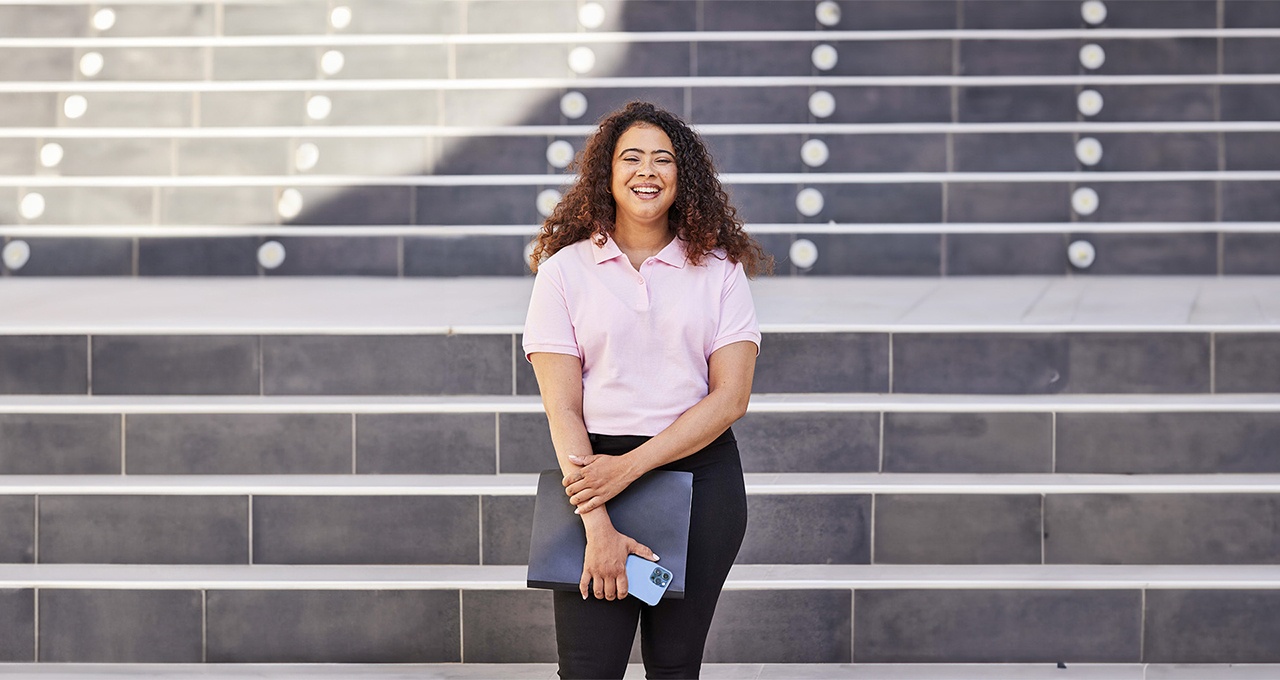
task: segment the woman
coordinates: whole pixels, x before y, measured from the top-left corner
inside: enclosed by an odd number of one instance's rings
[[[585,525],[587,546],[579,593],[553,593],[561,678],[622,678],[639,620],[647,677],[697,677],[716,601],[746,532],[746,503],[740,459],[730,425],[746,412],[760,337],[746,277],[771,268],[773,262],[745,232],[717,178],[705,144],[683,121],[649,103],[635,102],[605,117],[577,160],[578,179],[542,227],[529,264],[537,273],[522,344],[537,377],[566,491]],[[653,469],[686,470],[695,475],[684,599],[664,599],[652,608],[627,595],[625,561],[628,553],[657,560],[651,550],[612,528],[607,502],[633,481]]]

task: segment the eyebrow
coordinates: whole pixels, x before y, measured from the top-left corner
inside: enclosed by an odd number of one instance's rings
[[[621,151],[618,155],[620,156],[626,153],[634,151],[640,153],[644,153],[644,151],[638,148],[629,148]],[[674,153],[665,149],[657,149],[651,153],[665,153],[674,156]]]

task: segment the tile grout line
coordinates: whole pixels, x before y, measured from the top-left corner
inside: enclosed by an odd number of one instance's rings
[[[465,663],[464,647],[465,637],[465,627],[464,606],[463,597],[464,593],[461,587],[458,591],[459,617],[459,663]]]
[[[871,497],[871,504],[869,522],[870,529],[869,532],[869,563],[873,565],[877,563],[875,562],[876,528],[876,499],[878,494],[872,492]]]
[[[201,617],[202,657],[201,662],[206,664],[208,659],[207,648],[207,621],[208,617],[207,606],[207,589],[201,589]]]
[[[39,520],[40,504],[40,495],[36,493],[33,497],[33,510],[34,514],[33,521],[33,564],[39,564],[40,524]]]
[[[883,473],[884,471],[885,449],[884,445],[885,439],[885,424],[886,416],[883,410],[879,413],[879,439],[878,443],[879,455],[878,472]]]
[[[1040,500],[1040,532],[1041,554],[1041,565],[1046,565],[1047,553],[1047,538],[1045,530],[1046,526],[1046,510],[1047,494],[1042,493]]]
[[[480,565],[484,565],[483,537],[484,533],[483,508],[483,495],[477,495],[478,524],[478,561]]]
[[[40,588],[36,586],[33,590],[33,636],[34,656],[33,661],[38,663],[40,659]]]
[[[120,474],[123,476],[127,474],[127,450],[126,446],[127,436],[127,413],[121,413],[120,457]]]
[[[1139,655],[1140,664],[1145,658],[1145,627],[1147,608],[1146,599],[1147,589],[1143,588],[1140,592],[1140,618]]]
[[[351,415],[352,434],[351,439],[351,471],[353,475],[357,474],[357,414],[353,412]]]
[[[1210,394],[1216,394],[1216,332],[1211,331],[1209,335],[1209,386]]]
[[[264,336],[258,334],[258,360],[259,382],[259,396],[265,396],[264,386],[265,382],[264,357]]]
[[[495,442],[494,450],[495,474],[501,473],[501,458],[500,454],[501,450],[500,443],[501,439],[500,420],[501,412],[494,412]]]
[[[93,395],[93,357],[92,353],[93,335],[86,335],[86,349],[87,363],[86,367],[87,395]]]
[[[855,663],[855,658],[856,622],[855,614],[856,608],[856,589],[850,588],[850,664]]]
[[[894,336],[894,332],[888,332],[888,393],[893,395],[894,391]]]
[[[247,498],[248,502],[248,529],[247,533],[248,541],[248,561],[249,565],[254,565],[253,546],[253,494],[249,494]]]
[[[1051,473],[1057,473],[1056,464],[1057,430],[1057,411],[1051,413]]]
[[[517,365],[516,361],[517,357],[517,349],[516,334],[512,334],[511,339],[511,363],[512,391],[511,393],[513,396],[518,394],[517,385]]]

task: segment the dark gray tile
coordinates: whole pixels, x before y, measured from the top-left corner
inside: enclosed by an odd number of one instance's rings
[[[42,563],[175,564],[245,564],[249,562],[248,498],[232,496],[140,496],[106,495],[102,496],[43,496],[39,506],[39,558]]]
[[[538,187],[522,186],[469,186],[441,187],[428,186],[415,188],[414,204],[416,208],[414,219],[416,224],[468,225],[473,224],[489,225],[498,224],[530,225],[542,221],[537,212],[536,198],[539,191]]]
[[[214,80],[233,81],[272,80],[313,80],[320,79],[319,54],[315,46],[308,45],[286,46],[212,47],[212,75]]]
[[[1217,273],[1218,238],[1216,233],[1083,233],[1070,235],[1069,240],[1086,240],[1095,247],[1095,261],[1086,272],[1099,275],[1211,275]],[[1113,190],[1102,201],[1119,196],[1120,192]]]
[[[324,0],[298,0],[287,4],[234,4],[223,6],[222,34],[228,36],[257,35],[322,34],[327,32],[328,3]]]
[[[88,105],[84,115],[74,120],[59,116],[60,124],[70,127],[187,127],[192,126],[192,103],[194,94],[185,92],[113,92],[103,91],[84,94]],[[66,97],[76,93],[69,92],[59,96],[58,105],[61,111]]]
[[[474,496],[256,496],[253,500],[253,563],[258,564],[479,564],[479,518],[478,499]]]
[[[659,107],[680,115],[685,112],[685,88],[642,88],[638,87],[621,89],[591,88],[580,91],[586,98],[588,104],[584,115],[575,120],[562,119],[559,109],[559,97],[554,97],[550,100],[555,110],[555,121],[569,123],[592,124],[611,112],[634,100],[648,101]],[[687,122],[696,122],[686,117]]]
[[[460,662],[460,624],[459,595],[457,590],[364,590],[352,591],[246,590],[214,590],[207,593],[207,663],[451,663]]]
[[[160,189],[160,221],[165,224],[216,225],[232,225],[275,224],[279,219],[277,212],[277,191],[271,187],[177,187]],[[256,252],[252,260],[256,269]]]
[[[809,88],[787,87],[781,86],[765,88],[705,87],[691,88],[691,113],[689,122],[695,124],[726,123],[809,123],[808,98]],[[838,105],[836,117],[844,119]]]
[[[1041,334],[901,333],[893,337],[894,392],[907,393],[1027,394],[1061,392],[1072,377],[1069,368],[1070,343],[1065,336]]]
[[[1045,413],[902,413],[885,413],[884,426],[884,471],[907,473],[1037,473],[1052,472],[1052,415]]]
[[[467,25],[471,32],[494,33],[523,32],[576,32],[579,28],[577,17],[577,3],[572,0],[477,0],[466,3]]]
[[[404,414],[360,414],[356,416],[356,471],[360,473],[385,474],[496,474],[496,435],[497,417],[491,413]]]
[[[121,474],[121,455],[120,446],[121,418],[114,414],[0,414],[0,474],[10,475],[33,474]]]
[[[875,497],[875,534],[874,561],[878,564],[1039,564],[1041,560],[1041,495],[988,495],[915,494],[907,495],[882,494]]]
[[[554,91],[501,89],[497,90],[445,90],[441,97],[442,102],[439,114],[439,125],[511,125],[513,111],[521,111],[518,122],[525,125],[556,125],[562,123],[558,97]],[[596,90],[588,89],[586,93],[589,103],[595,95]],[[596,117],[584,116],[582,123],[586,124],[594,121]]]
[[[1220,392],[1280,392],[1280,335],[1273,333],[1219,333],[1215,335],[1216,389]]]
[[[974,133],[955,135],[953,140],[954,168],[956,172],[1002,172],[1025,171],[1032,172],[1073,171],[1078,168],[1071,134],[1047,133]]]
[[[116,21],[109,32],[110,37],[194,36],[205,36],[214,34],[215,8],[204,3],[184,3],[178,2],[159,5],[130,5],[112,6],[116,13]]]
[[[871,497],[867,495],[756,495],[748,495],[748,520],[747,532],[737,558],[739,564],[868,564],[871,557]]]
[[[888,392],[889,337],[884,334],[826,333],[768,333],[762,342],[769,350],[760,354],[754,378],[753,391],[758,393],[783,392]]]
[[[1144,636],[1144,662],[1240,664],[1280,662],[1280,649],[1274,642],[1280,634],[1280,592],[1272,590],[1160,590],[1147,591]]]
[[[1056,471],[1066,473],[1141,474],[1196,474],[1280,472],[1280,461],[1270,454],[1271,443],[1280,439],[1280,414],[1270,413],[1062,413],[1057,416],[1056,452]]]
[[[1,139],[0,144],[0,175],[33,175],[36,171],[36,160],[39,154],[38,148],[34,140],[14,139]],[[8,216],[4,220],[9,221]],[[798,162],[798,152],[796,156]]]
[[[725,186],[731,202],[737,209],[737,215],[747,223],[792,223],[798,221],[800,216],[795,206],[796,197],[801,188],[796,185],[777,185],[743,184]],[[825,187],[824,195],[830,193],[830,187]]]
[[[773,274],[781,276],[792,275],[796,273],[794,266],[789,261],[789,251],[794,238],[793,234],[781,233],[772,234],[757,234],[752,237],[761,245],[767,256],[773,259],[775,268]]]
[[[1077,333],[1068,335],[1069,349],[1067,369],[1062,371],[1065,391],[1073,393],[1205,393],[1209,391],[1210,337],[1202,333]]]
[[[650,0],[639,4],[625,0],[603,0],[599,3],[606,9],[606,26],[613,17],[619,17],[619,28],[628,32],[671,31],[691,32],[697,30],[697,3],[691,3],[686,0]]]
[[[280,243],[286,254],[283,263],[277,268],[265,271],[266,276],[367,276],[394,277],[399,275],[399,249],[398,237],[298,237],[262,238],[263,242],[270,240]],[[300,217],[298,223],[315,223]]]
[[[405,175],[429,172],[437,174],[449,174],[434,165],[426,152],[429,145],[438,144],[438,140],[421,137],[413,138],[320,138],[308,140],[319,149],[319,160],[310,172],[320,175],[366,174],[375,175]]]
[[[808,3],[785,0],[758,0],[751,3],[749,11],[740,3],[729,0],[707,0],[702,3],[703,19],[702,29],[710,31],[794,30],[813,30],[818,27],[813,7]]]
[[[1280,498],[1267,494],[1052,494],[1045,496],[1045,562],[1052,564],[1280,564],[1280,536],[1274,519],[1280,515]]]
[[[856,11],[845,11],[841,13],[840,22],[832,28],[839,30],[942,30],[958,28],[957,2],[953,0],[916,0],[912,2],[902,2],[898,0],[861,0],[855,7]]]
[[[202,596],[198,590],[81,590],[43,589],[39,594],[39,662],[118,663],[198,663],[202,661]]]
[[[424,4],[418,0],[350,0],[344,3],[352,9],[352,20],[345,33],[380,33],[403,34],[462,33],[465,25],[463,3],[455,2]]]
[[[1217,28],[1217,0],[1166,0],[1160,3],[1123,1],[1107,3],[1108,13],[1104,26],[1108,28]]]
[[[39,223],[54,224],[111,225],[127,225],[152,224],[154,217],[154,202],[155,190],[149,187],[87,187],[66,186],[41,188],[39,192],[44,196],[46,204],[45,212],[39,219]],[[126,239],[111,239],[117,243],[127,241]],[[95,238],[92,242],[99,243],[104,241]]]
[[[261,239],[253,237],[220,237],[212,238],[186,237],[182,238],[140,238],[138,248],[138,275],[143,276],[254,276],[258,275],[257,252]]]
[[[201,127],[259,126],[301,126],[306,118],[306,92],[201,92],[198,101]]]
[[[1223,134],[1226,170],[1280,170],[1280,157],[1272,151],[1280,146],[1280,133],[1268,132],[1239,132]]]
[[[331,113],[322,122],[307,118],[304,122],[311,125],[419,125],[430,124],[438,118],[437,97],[435,91],[398,90],[374,91],[345,90],[317,92],[329,98],[332,104]]]
[[[959,122],[1029,122],[1074,121],[1077,115],[1075,88],[1067,86],[1042,85],[1014,86],[978,86],[958,88],[958,108]],[[1114,107],[1108,97],[1106,110]]]
[[[0,661],[30,663],[35,661],[35,591],[31,589],[6,589],[0,592]]]
[[[557,659],[555,628],[551,592],[543,590],[509,591],[480,591],[470,590],[462,592],[463,649],[462,660],[466,663],[554,663]]]
[[[949,41],[935,40],[893,40],[889,41],[836,41],[829,43],[836,48],[838,55],[837,63],[828,73],[839,76],[888,75],[921,76],[950,76],[952,72],[952,49]]]
[[[0,496],[0,563],[33,563],[35,558],[35,496]],[[4,652],[0,652],[1,659]]]
[[[568,64],[568,56],[571,46],[565,43],[553,44],[479,44],[475,45],[461,44],[454,47],[457,52],[457,78],[544,78],[548,77],[567,78],[572,74]]]
[[[750,473],[781,472],[875,472],[879,470],[879,413],[750,413],[733,425],[744,470]]]
[[[93,393],[98,395],[161,394],[251,395],[259,393],[259,338],[255,336],[183,336],[173,335],[131,336],[95,335],[92,339]]]
[[[1082,221],[1199,221],[1210,222],[1214,220],[1216,199],[1214,182],[1171,182],[1105,182],[1093,187],[1099,196],[1097,211]],[[1204,235],[1193,235],[1198,238]]]
[[[456,334],[409,336],[267,336],[262,338],[264,357],[264,394],[291,394],[402,395],[425,394],[511,394],[511,359],[510,336]],[[403,371],[407,365],[417,366],[415,371]]]
[[[201,47],[129,47],[125,48],[99,48],[95,49],[103,58],[103,68],[93,79],[103,81],[136,81],[140,80],[169,81],[195,81],[205,79],[206,51]],[[81,49],[76,52],[76,60],[91,50]],[[66,79],[64,74],[59,80]]]
[[[287,220],[287,224],[314,225],[393,225],[412,223],[413,188],[390,186],[363,186],[359,187],[299,187],[304,207],[297,217]],[[277,239],[284,243],[303,244],[308,258],[317,257],[332,260],[343,256],[356,260],[348,264],[351,273],[366,274],[384,274],[389,268],[394,271],[394,257],[390,256],[395,239],[388,237],[367,237],[360,239],[365,244],[355,248],[342,246],[345,240],[354,240],[360,237],[329,239],[321,237],[291,239],[287,238]],[[340,251],[339,255],[320,254],[332,249]],[[365,253],[363,258],[350,258],[353,253]],[[339,262],[326,262],[327,266],[336,266]],[[291,267],[287,259],[284,268]]]
[[[0,335],[0,394],[88,394],[88,369],[87,338],[82,336],[25,335]]]
[[[1063,234],[1047,234],[953,233],[946,236],[946,275],[1065,275],[1068,266],[1066,256],[1067,240]]]
[[[1280,234],[1254,233],[1225,233],[1223,237],[1223,274],[1230,275],[1248,274],[1259,275],[1280,275]]]
[[[1146,38],[1138,40],[1100,40],[1096,43],[1105,50],[1106,61],[1096,72],[1101,75],[1155,74],[1160,75],[1199,74],[1214,74],[1218,72],[1217,39],[1211,38]],[[1150,29],[1155,26],[1143,26]]]
[[[942,189],[940,184],[924,183],[903,184],[861,184],[820,186],[825,199],[823,211],[808,221],[824,223],[832,219],[838,222],[869,223],[924,223],[942,221]],[[911,239],[881,239],[877,246],[891,250],[919,250],[918,242]],[[794,195],[788,205],[795,211]],[[858,235],[865,240],[874,235]],[[866,263],[871,268],[875,263]],[[936,252],[936,244],[931,249]]]
[[[51,37],[84,37],[90,29],[90,15],[87,6],[69,5],[65,6],[29,4],[0,7],[0,36],[7,37],[27,38],[36,36]]]
[[[1071,210],[1070,186],[1063,184],[1020,183],[952,183],[947,186],[948,203],[947,222],[1065,222],[1070,220]]]
[[[962,18],[962,29],[1045,29],[1082,27],[1084,23],[1080,13],[1080,3],[1073,0],[1037,0],[1031,3],[1024,0],[960,0],[960,14]]]
[[[854,596],[854,658],[861,663],[1093,663],[1137,663],[1140,659],[1142,620],[1141,592],[1128,590],[860,590]]]
[[[7,82],[20,81],[66,81],[76,72],[77,55],[74,50],[64,47],[33,47],[11,48],[0,48],[0,78]]]
[[[548,144],[546,137],[493,137],[469,136],[456,138],[441,138],[436,145],[437,149],[433,171],[440,174],[541,174],[549,171],[546,155]]]
[[[946,136],[936,134],[897,134],[873,135],[826,135],[817,137],[826,144],[830,153],[829,161],[813,172],[941,172],[946,170]],[[793,153],[798,162],[800,146],[798,142]]]
[[[344,65],[340,72],[331,77],[335,79],[373,79],[394,78],[425,79],[448,78],[448,47],[444,45],[373,45],[367,46],[345,45],[340,50],[344,57]]]
[[[807,238],[817,246],[818,259],[806,273],[814,275],[859,276],[938,276],[941,267],[940,237],[935,234],[796,234],[801,238]],[[905,185],[921,187],[931,193],[938,188],[930,185]],[[835,219],[843,222],[846,214],[838,214]],[[928,205],[928,201],[921,201],[920,205]]]
[[[535,374],[530,363],[522,351],[522,335],[517,334],[515,338],[513,353],[513,359],[515,363],[516,387],[515,393],[519,395],[539,395],[540,393]]]
[[[1271,221],[1280,220],[1280,201],[1274,200],[1280,190],[1280,182],[1222,182],[1222,217],[1224,221]]]
[[[828,87],[836,102],[835,112],[824,121],[838,123],[950,122],[951,118],[951,99],[949,89],[944,87],[873,87]],[[800,99],[807,112],[807,94]]]
[[[554,448],[550,435],[548,420],[544,413],[504,413],[499,415],[499,446],[500,454],[499,473],[533,473],[554,468],[558,465]],[[518,361],[526,361],[521,356]]]
[[[802,135],[782,134],[767,134],[763,135],[723,135],[707,136],[705,140],[713,157],[716,171],[728,173],[747,172],[801,172],[803,168],[800,152],[803,141]]]
[[[60,116],[58,107],[61,101],[56,93],[0,93],[0,127],[50,127],[58,124]]]
[[[534,496],[484,496],[481,500],[481,510],[483,531],[481,563],[488,565],[523,565],[528,563],[534,507]]]
[[[1216,120],[1214,85],[1099,85],[1093,88],[1104,97],[1105,107],[1091,119],[1103,122],[1183,121]],[[1223,110],[1223,120],[1228,119],[1225,91],[1228,86],[1220,86],[1224,89]],[[1076,111],[1074,99],[1069,104],[1069,112],[1074,116]]]
[[[851,659],[852,598],[847,590],[805,590],[731,591],[721,594],[705,647],[704,660],[708,663],[849,663]]]
[[[1093,168],[1099,171],[1209,171],[1218,169],[1218,135],[1214,133],[1121,133],[1117,134],[1100,134],[1095,136],[1103,148],[1102,160]]]
[[[1280,27],[1280,6],[1272,0],[1230,0],[1224,4],[1224,28],[1251,28]]]
[[[959,75],[970,76],[985,75],[1016,76],[1039,75],[1054,75],[1059,76],[1076,75],[1079,69],[1079,58],[1080,40],[1036,40],[1020,41],[998,40],[961,40],[959,44],[960,67]],[[950,47],[945,41],[936,41],[940,45]]]
[[[14,276],[130,276],[133,272],[133,239],[119,238],[26,238],[31,253],[29,262],[20,270],[10,273]]]
[[[697,76],[773,76],[808,75],[815,70],[811,62],[812,42],[761,42],[728,41],[724,42],[704,42],[697,45]]]
[[[172,173],[172,140],[164,139],[65,139],[58,142],[64,148],[64,156],[58,167],[63,175],[168,175]]]
[[[692,43],[682,42],[636,43],[619,43],[596,43],[590,47],[596,55],[597,68],[592,74],[607,75],[611,77],[686,77],[692,75],[694,47]],[[608,65],[607,73],[601,65]]]
[[[352,472],[352,417],[346,414],[129,414],[126,423],[126,472],[130,474],[348,474]]]

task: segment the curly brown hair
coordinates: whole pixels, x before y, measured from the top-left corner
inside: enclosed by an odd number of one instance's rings
[[[699,135],[675,115],[647,102],[635,101],[604,117],[570,169],[578,172],[577,179],[539,231],[530,260],[530,268],[536,273],[539,263],[565,247],[588,238],[601,245],[614,229],[616,206],[611,189],[612,156],[621,135],[635,125],[648,124],[661,129],[672,141],[676,156],[677,194],[668,213],[669,224],[675,231],[675,236],[685,242],[688,262],[696,266],[715,249],[723,249],[732,262],[742,264],[748,276],[753,277],[762,272],[772,273],[773,260],[754,239],[747,234],[719,180],[706,145]]]

